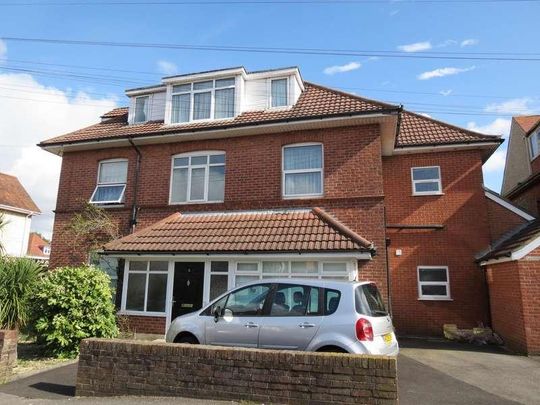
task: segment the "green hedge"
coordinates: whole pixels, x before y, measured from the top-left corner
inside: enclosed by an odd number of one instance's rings
[[[99,337],[112,338],[118,334],[110,284],[110,279],[108,275],[96,268],[83,266],[58,268],[48,273],[37,286],[35,295],[34,306],[35,321],[33,326],[39,341],[45,343],[51,353],[59,357],[74,357],[78,354],[80,340],[91,337]]]

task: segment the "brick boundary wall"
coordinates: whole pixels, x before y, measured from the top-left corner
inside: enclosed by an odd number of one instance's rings
[[[15,330],[0,330],[0,383],[4,383],[12,373],[17,361],[17,350],[18,332]]]
[[[229,400],[246,400],[269,403],[304,404],[397,404],[397,361],[395,357],[266,350],[120,340],[86,339],[81,343],[76,390],[77,396],[177,396]]]

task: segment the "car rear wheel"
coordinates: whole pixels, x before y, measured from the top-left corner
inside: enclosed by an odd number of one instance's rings
[[[199,342],[196,337],[190,334],[183,334],[179,335],[175,338],[174,343],[194,344],[199,344]]]

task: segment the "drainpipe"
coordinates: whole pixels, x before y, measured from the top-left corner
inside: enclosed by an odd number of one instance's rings
[[[135,230],[137,223],[138,208],[137,204],[138,190],[139,177],[141,161],[142,159],[142,155],[140,150],[137,145],[134,144],[132,138],[128,138],[129,142],[136,152],[137,154],[136,166],[135,175],[134,194],[133,199],[132,210],[130,223],[131,233],[135,232]]]
[[[386,277],[387,285],[388,307],[388,311],[391,317],[392,315],[392,308],[391,287],[391,273],[389,261],[389,247],[392,241],[386,235],[387,224],[386,207],[384,207],[384,222],[385,242],[386,264]]]

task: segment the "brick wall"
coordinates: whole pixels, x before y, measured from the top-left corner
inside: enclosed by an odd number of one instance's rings
[[[144,316],[140,316],[128,315],[130,316],[125,316],[128,320],[128,324],[123,326],[128,328],[130,332],[136,333],[151,334],[159,334],[161,335],[165,333],[166,321],[166,317]]]
[[[109,396],[125,395],[148,396],[178,396],[215,399],[297,404],[341,404],[346,403],[369,404],[397,404],[397,381],[396,358],[326,353],[316,353],[232,348],[98,339],[88,339],[81,343],[77,380],[77,396]]]
[[[431,224],[444,225],[442,230],[424,230],[389,229],[386,235],[390,238],[389,257],[392,281],[392,300],[394,320],[398,333],[410,335],[441,335],[444,323],[454,323],[463,328],[477,326],[480,322],[487,324],[489,320],[487,291],[483,272],[475,262],[474,255],[490,246],[490,235],[486,199],[482,188],[481,153],[477,151],[453,151],[446,152],[388,157],[383,160],[385,196],[388,224],[424,225]],[[449,266],[451,301],[431,301],[419,300],[417,277],[417,269],[419,265],[438,266]],[[444,195],[430,196],[412,196],[411,167],[440,165]],[[402,249],[402,256],[396,256],[396,249]]]
[[[15,330],[0,330],[0,384],[6,381],[12,373],[13,369],[16,365],[17,359],[17,348],[18,332]]]
[[[490,232],[492,240],[496,241],[508,232],[513,230],[517,227],[527,222],[527,220],[504,207],[492,200],[486,199],[487,203]]]
[[[519,193],[516,197],[512,197],[511,200],[517,205],[521,207],[525,210],[531,213],[532,215],[537,216],[540,214],[539,206],[540,196],[540,182],[529,187],[526,191]]]

